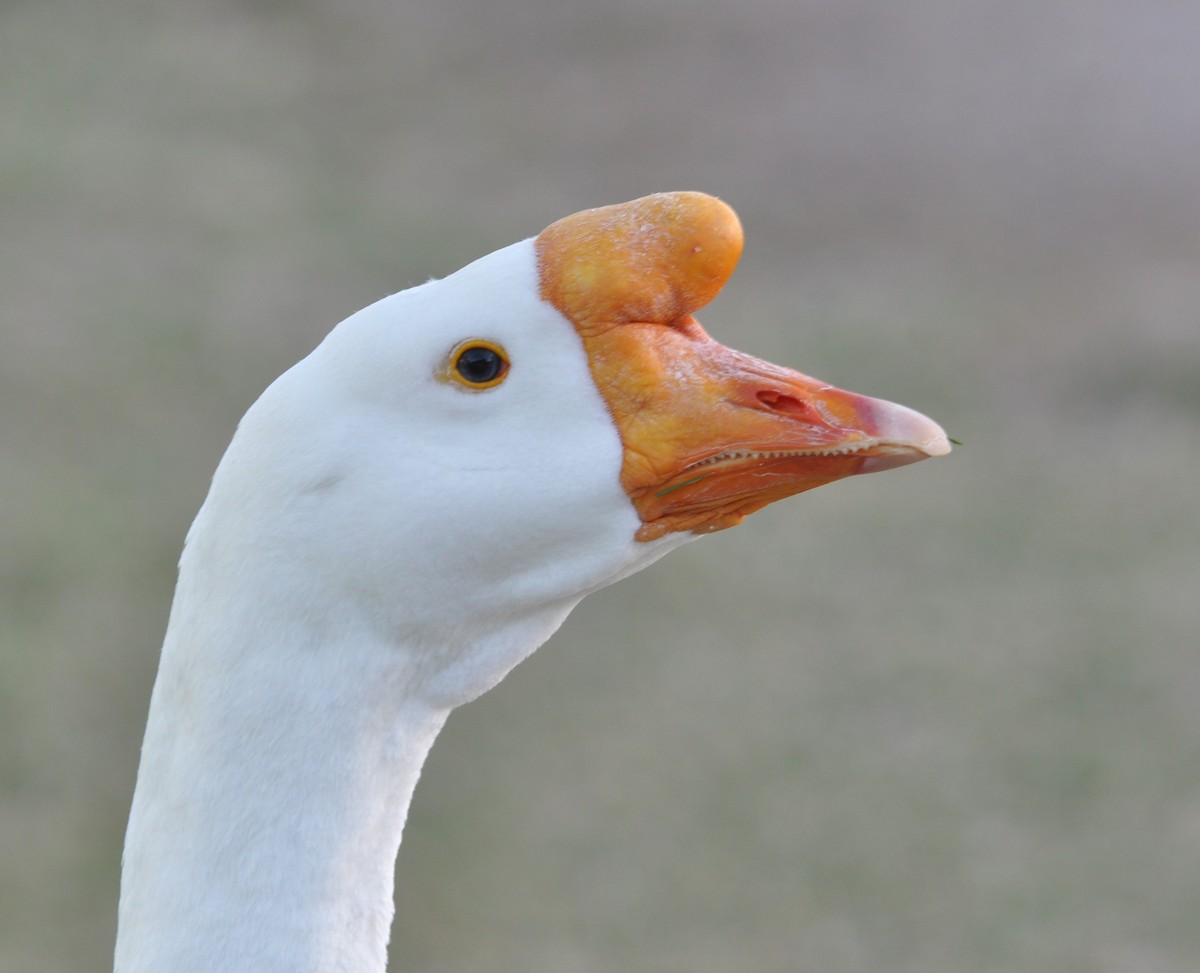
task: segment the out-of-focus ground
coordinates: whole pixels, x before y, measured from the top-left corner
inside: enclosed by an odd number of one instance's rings
[[[769,0],[299,2],[41,0],[0,7],[0,600],[0,971],[105,971],[114,932],[120,847],[148,697],[183,535],[239,415],[266,384],[357,307],[521,238],[572,211],[664,189],[706,189],[737,207],[749,238],[742,269],[701,321],[728,344],[929,412],[966,444],[950,458],[817,491],[768,510],[585,602],[555,639],[494,692],[452,717],[419,786],[399,863],[394,970],[901,973],[1186,973],[1200,968],[1200,104],[1200,6],[1168,0],[916,0],[896,4]]]

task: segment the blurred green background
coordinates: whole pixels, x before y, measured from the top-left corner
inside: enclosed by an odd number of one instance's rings
[[[619,2],[128,0],[44,0],[0,5],[0,477],[4,495],[0,541],[0,971],[105,971],[110,961],[122,836],[148,697],[183,535],[239,416],[265,385],[359,306],[516,240],[575,210],[666,189],[705,189],[734,204],[748,233],[742,269],[701,321],[727,344],[928,412],[965,444],[951,458],[814,492],[768,510],[585,602],[555,639],[496,690],[452,717],[425,770],[400,855],[393,970],[690,971],[1169,973],[1200,970],[1200,517],[1200,6],[1171,0],[908,0],[626,0]]]

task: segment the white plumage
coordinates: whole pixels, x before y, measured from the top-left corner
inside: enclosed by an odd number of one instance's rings
[[[549,288],[544,236],[505,248],[446,278],[386,298],[343,321],[315,351],[272,384],[240,423],[187,539],[152,702],[124,857],[116,967],[119,973],[375,973],[384,969],[392,909],[392,873],[408,803],[423,761],[449,710],[486,691],[547,638],[584,595],[642,568],[697,534],[677,527],[645,540],[646,509],[628,487],[630,457],[662,447],[623,421],[618,374],[603,371],[581,318]],[[863,466],[895,465],[948,449],[937,426],[907,410],[872,402],[875,425],[906,433],[855,444]],[[508,368],[496,383],[477,390],[457,369],[456,353],[478,339],[502,351]],[[696,462],[665,470],[653,502],[681,510],[700,478]],[[725,464],[748,476],[721,419],[715,425],[703,477]],[[775,400],[762,407],[770,421],[791,421]],[[750,474],[779,480],[762,458]],[[790,453],[793,467],[809,455],[799,445]],[[689,436],[705,417],[688,415]]]

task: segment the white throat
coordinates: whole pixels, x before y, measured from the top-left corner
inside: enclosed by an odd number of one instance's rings
[[[169,636],[153,700],[126,845],[116,960],[117,973],[165,970],[282,973],[346,970],[365,973],[384,970],[392,912],[392,873],[408,804],[423,761],[448,712],[407,695],[405,666],[388,661],[385,648],[352,638],[340,643],[316,644],[297,631],[276,667],[228,659],[242,678],[220,684],[198,669],[179,640]],[[232,650],[254,653],[254,646],[226,643]],[[328,664],[335,655],[344,665]]]
[[[485,684],[469,672],[429,671],[426,649],[383,639],[359,618],[314,611],[305,619],[284,621],[260,592],[237,597],[219,614],[203,610],[210,603],[185,558],[151,707],[126,844],[116,959],[117,973],[335,973],[383,973],[393,912],[393,870],[409,803],[424,760],[456,699],[446,695],[450,683],[473,695],[501,678],[492,668]],[[516,621],[493,645],[493,665],[506,670],[550,635],[578,598]]]

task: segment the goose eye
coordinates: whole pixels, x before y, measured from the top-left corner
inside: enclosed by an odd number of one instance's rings
[[[496,344],[485,340],[472,339],[461,344],[450,354],[450,367],[447,371],[448,377],[460,384],[473,390],[481,390],[494,387],[503,382],[510,366],[504,349]]]

